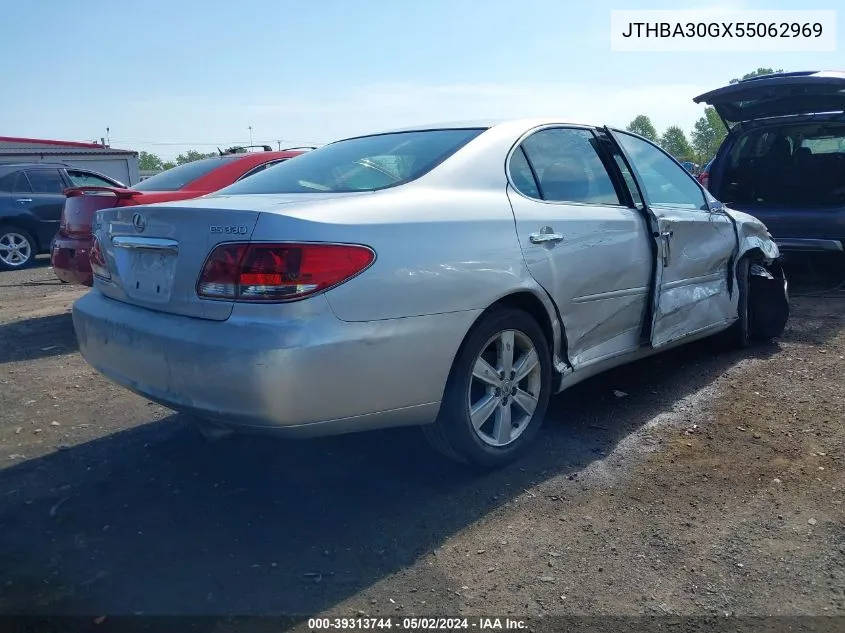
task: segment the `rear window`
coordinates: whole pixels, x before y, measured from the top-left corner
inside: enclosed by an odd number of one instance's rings
[[[234,156],[223,156],[198,160],[180,165],[148,178],[132,188],[141,191],[175,191],[183,189],[187,185],[217,168],[229,161],[233,160]]]
[[[484,131],[483,129],[447,129],[392,133],[361,137],[340,141],[303,154],[294,159],[268,169],[219,191],[216,195],[287,193],[343,192],[372,191],[400,185],[417,179],[438,165]]]
[[[809,149],[812,154],[845,153],[845,129],[837,135],[825,136],[814,138],[804,138],[800,143],[800,147]]]

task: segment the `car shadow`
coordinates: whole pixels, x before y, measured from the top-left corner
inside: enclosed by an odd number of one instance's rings
[[[62,313],[34,317],[0,324],[0,364],[31,360],[61,355],[79,349],[70,313]]]
[[[13,274],[21,274],[33,270],[49,268],[51,265],[51,260],[49,255],[39,255],[26,267],[22,269],[8,270],[0,270],[0,288],[5,287],[55,285],[61,285],[62,282],[57,278],[53,278],[45,280],[31,281],[25,281],[23,282],[10,280],[8,275]]]
[[[586,467],[609,454],[619,442],[677,404],[679,400],[706,387],[735,363],[750,357],[765,358],[778,351],[776,343],[753,348],[750,352],[715,353],[707,340],[592,378],[553,399],[542,434],[529,456],[501,471],[481,472],[440,459],[425,444],[418,429],[401,429],[306,441],[285,441],[243,436],[208,445],[181,415],[175,415],[3,469],[0,485],[0,614],[110,614],[225,615],[310,614],[327,609],[430,555],[450,537],[524,494],[532,485],[554,479],[561,515],[565,514],[567,487]],[[423,582],[442,589],[444,581],[435,565],[423,566]],[[371,612],[392,613],[392,605],[377,605]]]

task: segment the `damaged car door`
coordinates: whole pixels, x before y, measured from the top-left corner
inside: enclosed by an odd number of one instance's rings
[[[646,210],[652,218],[652,235],[657,243],[656,253],[655,288],[652,309],[650,340],[652,348],[658,348],[688,336],[721,326],[735,318],[735,306],[731,296],[730,265],[736,249],[736,235],[732,221],[724,212],[710,206],[702,188],[686,170],[661,149],[643,138],[613,129],[613,135],[629,162],[640,187]]]
[[[624,199],[621,181],[617,186],[602,159],[601,138],[594,129],[560,126],[552,126],[534,130],[515,147],[508,161],[509,185],[507,192],[515,218],[518,237],[528,269],[553,299],[561,313],[569,361],[577,368],[638,349],[648,300],[649,283],[653,261],[646,218]]]

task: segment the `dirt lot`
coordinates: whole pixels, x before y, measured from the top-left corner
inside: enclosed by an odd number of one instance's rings
[[[0,613],[99,614],[226,614],[453,615],[635,614],[845,615],[845,293],[794,298],[791,324],[781,341],[740,353],[716,353],[707,341],[588,381],[554,400],[541,442],[529,459],[502,471],[480,475],[435,458],[414,429],[299,442],[239,438],[208,446],[181,417],[112,385],[87,366],[76,350],[69,309],[81,290],[59,284],[44,266],[0,277]]]

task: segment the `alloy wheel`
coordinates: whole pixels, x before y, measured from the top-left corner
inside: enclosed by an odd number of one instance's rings
[[[20,267],[26,264],[32,258],[32,246],[28,239],[23,235],[14,231],[10,231],[0,235],[0,261],[8,267]]]
[[[515,442],[529,425],[537,407],[542,381],[542,368],[537,352],[530,338],[522,332],[510,329],[501,331],[489,339],[477,357],[473,366],[467,396],[469,416],[476,434],[485,444],[496,447],[503,447]]]

